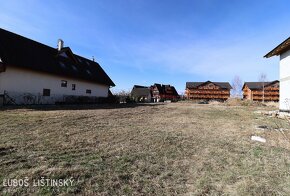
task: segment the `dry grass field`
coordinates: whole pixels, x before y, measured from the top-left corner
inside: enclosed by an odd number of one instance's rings
[[[202,105],[190,103],[171,103],[167,104],[130,105],[125,107],[85,106],[66,107],[54,106],[43,108],[7,108],[0,111],[0,195],[25,195],[29,194],[54,195],[186,195],[290,195],[290,127],[286,120],[265,116],[256,112],[264,110],[276,110],[272,107],[244,106],[228,106],[224,104],[216,104]],[[63,179],[72,178],[75,182],[70,186],[18,186],[10,187],[4,186],[8,179],[23,179],[26,177],[30,181],[43,178],[48,179]],[[255,142],[250,139],[253,134],[267,139],[266,143]],[[262,125],[267,129],[258,129]]]

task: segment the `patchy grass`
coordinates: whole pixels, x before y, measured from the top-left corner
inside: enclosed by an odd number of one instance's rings
[[[163,105],[138,105],[126,108],[81,108],[61,109],[47,108],[43,111],[38,109],[15,109],[0,111],[0,190],[2,195],[9,194],[40,194],[55,195],[59,194],[116,195],[284,195],[290,195],[290,163],[289,126],[286,121],[261,115],[254,111],[259,110],[268,110],[268,107],[248,106],[229,106],[225,104],[203,105],[188,103],[172,103]],[[75,180],[72,186],[58,187],[45,186],[11,187],[4,187],[2,183],[9,179],[23,179],[26,177],[31,181],[42,177],[52,179],[62,179],[71,178]],[[251,135],[257,135],[266,138],[267,142],[263,143],[254,142],[250,140]],[[260,125],[267,125],[267,130],[255,129]],[[284,129],[283,135],[278,129]]]

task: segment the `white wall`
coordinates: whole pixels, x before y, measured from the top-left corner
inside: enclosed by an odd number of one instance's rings
[[[284,53],[280,55],[280,90],[279,105],[279,109],[282,110],[290,110],[290,50],[289,50]]]
[[[30,71],[14,67],[8,66],[5,72],[0,73],[0,94],[4,94],[4,91],[10,92],[13,94],[30,93],[36,95],[42,95],[44,89],[50,89],[51,97],[46,99],[52,99],[53,96],[57,97],[61,97],[64,95],[90,96],[103,97],[108,97],[108,90],[109,86],[102,85],[80,80],[75,80],[70,78],[51,75],[39,72]],[[61,87],[61,80],[67,80],[67,87]],[[72,84],[76,84],[76,90],[72,90]],[[86,94],[87,89],[91,89],[91,94]]]

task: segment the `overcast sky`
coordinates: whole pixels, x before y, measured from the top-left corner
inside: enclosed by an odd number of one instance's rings
[[[257,81],[260,74],[265,73],[269,80],[279,79],[279,58],[275,57],[268,59],[262,58],[266,53],[290,36],[290,20],[289,1],[275,0],[146,0],[106,0],[78,1],[70,0],[64,1],[48,0],[44,1],[38,0],[15,0],[7,1],[1,0],[0,27],[53,47],[57,47],[57,39],[64,39],[64,45],[70,47],[74,53],[91,59],[93,55],[117,86],[112,91],[131,89],[134,84],[149,85],[156,83],[170,84],[175,86],[179,92],[184,91],[186,81],[205,81],[209,80],[219,82],[226,81],[231,82],[235,75],[239,75],[243,81]]]

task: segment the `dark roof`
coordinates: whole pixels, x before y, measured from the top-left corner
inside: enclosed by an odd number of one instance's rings
[[[280,55],[282,53],[287,52],[285,51],[290,50],[290,37],[289,37],[280,44],[264,56],[264,57],[268,58],[276,55]]]
[[[206,83],[204,82],[186,82],[186,88],[195,88],[201,85],[202,84]]]
[[[11,66],[15,66],[23,68],[47,73],[57,75],[80,79],[92,82],[106,85],[111,86],[115,86],[115,85],[108,75],[105,72],[98,63],[77,55],[73,54],[69,47],[66,47],[59,51],[55,48],[53,48],[43,44],[24,37],[5,30],[0,28],[0,57],[5,65],[7,67]]]
[[[208,83],[212,83],[216,85],[221,87],[223,89],[232,89],[231,85],[227,82],[215,82],[208,81],[204,82],[186,82],[186,88],[196,88],[201,85]]]
[[[246,84],[248,88],[253,90],[254,89],[262,89],[263,87],[263,82],[245,82],[242,88],[243,90]],[[274,83],[278,82],[279,84],[279,81],[277,80],[270,82],[264,82],[264,87],[266,87],[273,84]]]
[[[166,89],[170,88],[168,89],[172,91],[172,93],[171,95],[175,95],[178,96],[178,94],[174,86],[169,85],[165,85],[156,83],[152,86],[156,86],[160,94],[168,94],[166,90]]]
[[[171,86],[171,87],[173,94],[174,95],[179,96],[179,95],[174,86]]]
[[[142,86],[138,85],[134,85],[134,86],[131,92],[131,96],[135,97],[139,97],[143,96],[147,97],[147,96],[151,95],[151,92],[149,87]]]
[[[134,85],[133,88],[147,88],[149,87],[138,85]]]
[[[163,89],[161,84],[156,83],[152,86],[156,86],[159,92],[159,93],[163,93],[164,91],[164,89]]]

